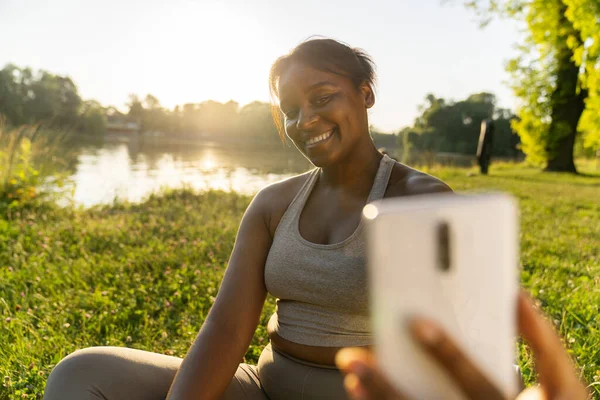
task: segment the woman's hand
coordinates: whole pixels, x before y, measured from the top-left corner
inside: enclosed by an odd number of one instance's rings
[[[578,379],[571,361],[560,340],[549,323],[536,311],[530,299],[521,292],[518,302],[518,324],[520,333],[530,346],[534,354],[536,367],[539,375],[539,386],[527,389],[517,396],[517,400],[551,400],[555,399],[586,400],[590,396],[584,385]],[[418,319],[411,324],[410,328],[414,338],[450,375],[469,399],[504,400],[502,393],[488,380],[443,331],[430,321]],[[344,382],[347,391],[353,399],[409,400],[392,386],[378,368],[374,356],[368,350],[357,348],[342,349],[337,355],[336,363],[346,376]]]

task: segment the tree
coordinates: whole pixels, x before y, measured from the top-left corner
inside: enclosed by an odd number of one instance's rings
[[[158,99],[154,96],[150,94],[147,94],[144,101],[146,108],[151,110],[155,109],[160,108],[160,103]]]
[[[600,25],[598,21],[600,17],[600,3],[596,0],[564,0],[568,7],[566,13],[567,18],[573,23],[574,27],[581,34],[581,40],[575,43],[574,55],[577,64],[586,69],[582,75],[588,94],[585,109],[581,117],[579,128],[583,135],[582,145],[589,153],[600,152],[600,65],[598,61],[600,54]]]
[[[183,109],[181,114],[182,124],[182,128],[183,132],[187,135],[196,134],[200,133],[200,130],[198,116],[198,111],[196,105],[192,103],[187,103],[183,105]]]
[[[17,126],[31,122],[30,116],[26,115],[25,105],[30,99],[33,94],[29,89],[33,75],[31,70],[28,68],[21,69],[12,64],[7,64],[0,72],[0,114],[4,115],[10,125]]]
[[[180,108],[177,104],[174,108],[172,112],[168,114],[168,128],[170,133],[174,135],[181,135],[183,132],[183,126],[182,113]]]
[[[596,139],[600,120],[597,116],[600,109],[598,98],[598,60],[600,33],[597,25],[600,9],[597,0],[473,0],[466,3],[470,7],[476,9],[485,25],[494,14],[525,22],[528,29],[526,40],[520,47],[520,55],[509,62],[507,69],[512,75],[512,88],[522,104],[517,111],[518,119],[512,123],[521,138],[523,150],[531,161],[545,164],[548,171],[576,172],[573,157],[573,152],[578,132],[583,131],[587,138],[586,144],[590,146],[597,145]]]
[[[80,118],[81,120],[79,129],[89,135],[99,136],[104,135],[106,132],[107,123],[105,110],[96,100],[87,100],[82,103]]]
[[[413,149],[419,152],[435,153],[440,152],[467,154],[475,154],[479,138],[481,122],[486,119],[494,119],[496,127],[494,150],[494,155],[507,156],[516,156],[520,153],[517,149],[518,138],[513,132],[510,126],[510,122],[514,117],[510,111],[496,108],[496,98],[492,93],[482,92],[470,96],[464,100],[455,102],[436,97],[432,94],[428,94],[425,99],[425,104],[419,107],[422,114],[416,119],[413,127],[401,131],[401,139],[407,158]]]
[[[418,139],[418,134],[411,129],[413,128],[405,127],[398,134],[397,145],[402,149],[401,156],[401,161],[404,163],[409,164],[413,163],[413,148],[415,144]]]
[[[162,108],[159,101],[155,96],[148,94],[145,97],[143,103],[140,100],[136,95],[130,94],[128,103],[129,109],[128,116],[137,122],[141,122],[142,131],[153,132],[168,133],[179,132],[178,125],[174,120],[171,113],[167,110]]]
[[[279,142],[280,139],[272,119],[271,108],[271,104],[255,101],[243,106],[239,112],[239,133],[244,136],[268,140],[274,142]]]
[[[210,100],[201,103],[197,105],[198,124],[201,133],[227,135],[231,135],[235,133],[237,125],[238,111],[238,103],[231,101],[225,104]]]
[[[77,122],[80,108],[82,101],[78,93],[77,88],[71,79],[67,77],[58,76],[42,70],[32,82],[30,86],[31,94],[30,98],[25,104],[26,114],[30,115],[34,122],[42,122],[54,127],[73,127]]]
[[[43,123],[49,126],[63,128],[76,126],[78,122],[80,106],[82,101],[78,93],[77,87],[69,77],[56,75],[42,70],[35,74],[28,68],[21,69],[9,63],[0,72],[0,113],[4,114],[11,125],[18,125],[36,123]]]
[[[134,94],[129,94],[129,101],[127,105],[129,109],[128,114],[130,117],[138,122],[141,122],[144,113],[144,109],[143,105],[138,96]]]

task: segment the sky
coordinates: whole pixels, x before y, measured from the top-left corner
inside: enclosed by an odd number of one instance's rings
[[[233,100],[243,105],[255,100],[269,101],[268,72],[273,61],[307,38],[316,35],[331,37],[367,51],[377,64],[378,79],[376,103],[370,113],[370,123],[380,131],[393,132],[412,124],[428,92],[447,99],[461,100],[473,93],[488,91],[496,94],[500,107],[515,108],[516,102],[507,84],[509,77],[504,68],[506,62],[517,53],[514,46],[522,36],[514,22],[497,20],[481,30],[473,12],[464,8],[461,0],[278,0],[102,0],[0,0],[0,67],[10,62],[22,67],[27,66],[69,76],[76,82],[83,99],[96,99],[104,105],[113,105],[124,110],[129,94],[134,93],[144,97],[148,92],[158,98],[163,106],[171,108],[178,104],[195,103],[210,99],[223,102]]]

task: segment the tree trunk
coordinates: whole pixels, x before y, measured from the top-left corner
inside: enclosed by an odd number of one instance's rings
[[[585,99],[587,95],[587,91],[579,87],[579,68],[573,60],[573,50],[567,46],[567,33],[557,45],[557,69],[556,73],[557,85],[551,97],[552,109],[551,113],[552,121],[549,128],[549,137],[546,146],[548,157],[546,171],[553,171],[577,173],[574,163],[573,153],[578,124],[585,107]],[[561,25],[575,37],[579,37],[579,33],[575,30],[562,11],[561,16]]]
[[[552,121],[550,127],[550,135],[548,145],[547,143],[548,157],[546,171],[550,171],[569,172],[576,173],[573,154],[578,124],[585,107],[585,102],[586,92],[582,90],[578,94],[578,85],[579,69],[569,57],[561,63],[560,69],[557,77],[558,82],[557,87],[552,97]],[[566,66],[567,62],[572,65]],[[563,65],[568,68],[561,68]]]

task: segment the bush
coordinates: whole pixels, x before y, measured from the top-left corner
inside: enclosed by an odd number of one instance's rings
[[[66,194],[67,174],[61,171],[61,163],[56,156],[59,144],[68,138],[67,134],[48,131],[39,126],[23,126],[16,128],[9,128],[4,121],[0,121],[0,213],[5,213],[7,210],[37,206],[44,202],[62,197]]]

